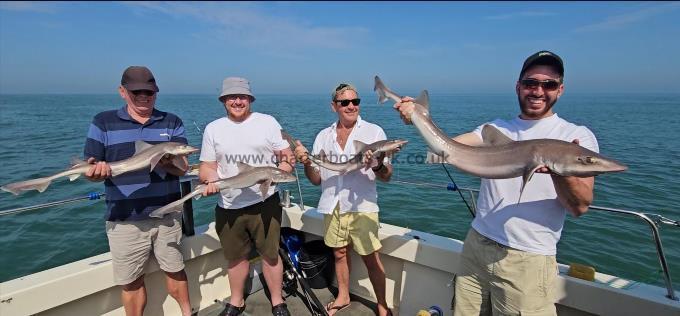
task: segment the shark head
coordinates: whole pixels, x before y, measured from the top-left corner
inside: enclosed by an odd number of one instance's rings
[[[569,147],[573,149],[567,152],[563,152],[562,156],[555,160],[551,169],[556,173],[565,176],[576,176],[583,177],[594,176],[605,173],[626,171],[628,167],[616,161],[582,147],[577,145]]]
[[[172,155],[185,156],[193,153],[199,151],[199,149],[191,146],[189,145],[178,143],[168,143],[168,148],[167,146],[166,151],[167,153]]]
[[[407,140],[397,139],[393,140],[388,140],[384,142],[381,146],[380,150],[384,152],[393,152],[397,150],[401,150],[408,142]]]

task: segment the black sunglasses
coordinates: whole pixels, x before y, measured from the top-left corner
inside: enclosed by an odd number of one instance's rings
[[[552,91],[558,89],[561,83],[559,81],[555,80],[540,80],[529,78],[528,79],[524,79],[520,80],[520,82],[525,88],[534,89],[538,88],[538,86],[540,86],[545,90]]]
[[[341,103],[339,104],[343,107],[349,106],[350,102],[356,106],[359,106],[360,104],[361,99],[360,98],[356,98],[356,99],[335,100],[336,103]]]
[[[144,95],[145,96],[152,96],[156,94],[156,92],[151,90],[134,90],[136,91],[131,91],[129,92],[136,96]]]

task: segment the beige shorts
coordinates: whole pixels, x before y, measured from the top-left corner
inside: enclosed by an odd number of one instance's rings
[[[554,287],[558,272],[555,256],[549,256],[530,253],[505,246],[483,236],[474,230],[470,229],[465,240],[461,260],[461,266],[455,280],[455,286],[452,307],[455,316],[472,315],[530,315],[539,316],[556,315],[556,309],[554,303]]]
[[[364,256],[379,250],[382,246],[378,235],[379,225],[379,217],[377,212],[349,212],[340,214],[337,206],[331,214],[324,214],[324,226],[325,230],[324,241],[327,246],[334,248],[339,248],[347,246],[351,243],[352,247],[359,255]]]
[[[154,218],[140,221],[106,221],[106,230],[113,262],[114,282],[118,285],[125,285],[131,283],[143,275],[144,269],[152,251],[162,270],[168,272],[178,272],[184,269],[184,263],[180,248],[182,235],[181,222],[181,213],[158,219]]]

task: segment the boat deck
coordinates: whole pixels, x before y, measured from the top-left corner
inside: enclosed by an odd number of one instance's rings
[[[261,315],[271,315],[271,304],[267,291],[260,290],[249,295],[246,299],[246,310],[242,315],[250,316]],[[352,295],[351,298],[351,305],[336,314],[340,316],[345,315],[372,316],[376,314],[373,311],[377,309],[377,304]],[[301,293],[298,295],[293,295],[285,298],[285,300],[291,315],[312,315]],[[314,289],[313,291],[322,303],[325,304],[332,301],[337,293],[337,288],[332,288],[328,289]],[[222,309],[206,314],[208,316],[217,316]]]

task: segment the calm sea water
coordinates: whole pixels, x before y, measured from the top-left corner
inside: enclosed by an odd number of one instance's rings
[[[680,94],[576,95],[566,94],[556,106],[556,112],[567,120],[589,127],[598,138],[601,152],[628,165],[628,172],[598,176],[596,180],[594,205],[657,213],[680,221],[680,183],[676,178],[680,171],[680,142],[677,129],[680,124]],[[0,184],[51,175],[67,167],[72,157],[80,157],[91,118],[100,111],[117,108],[123,104],[117,95],[1,95],[0,103]],[[104,201],[85,201],[55,207],[0,217],[0,281],[5,281],[108,251],[103,217],[105,210]],[[578,262],[594,266],[598,271],[648,283],[662,284],[659,264],[648,226],[636,219],[592,211],[578,219],[568,217],[558,250],[558,261],[565,263]],[[471,219],[458,194],[445,190],[448,179],[441,166],[412,163],[396,164],[393,180],[439,184],[441,188],[394,183],[379,184],[379,202],[383,222],[463,240]],[[478,125],[498,117],[510,118],[518,113],[515,95],[456,95],[431,95],[432,117],[448,133],[453,135],[469,131]],[[326,95],[261,95],[253,106],[254,110],[274,115],[287,131],[310,147],[317,132],[335,120]],[[176,113],[184,120],[190,144],[200,146],[202,128],[209,122],[226,114],[223,108],[212,95],[161,95],[157,103],[159,109]],[[103,191],[103,184],[80,179],[70,183],[66,178],[57,180],[43,193],[29,192],[17,197],[5,192],[0,193],[0,210],[65,199]],[[404,125],[390,105],[377,106],[373,94],[363,96],[362,117],[383,127],[389,138],[404,138],[411,141],[399,155],[423,155],[426,147],[413,127]],[[680,227],[662,226],[662,237],[676,289],[680,287]],[[196,225],[211,222],[215,197],[194,201]],[[319,188],[302,179],[305,204],[316,206],[319,196]],[[477,188],[479,180],[449,167],[459,186]],[[296,193],[295,184],[287,184],[283,187]],[[198,156],[192,156],[190,162],[198,162]]]

